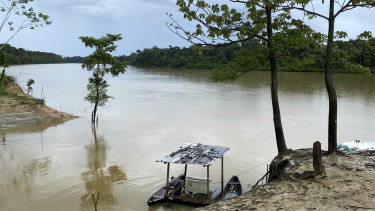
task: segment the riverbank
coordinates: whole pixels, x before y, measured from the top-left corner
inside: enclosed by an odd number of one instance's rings
[[[323,157],[323,161],[325,168],[326,176],[318,176],[314,178],[307,178],[303,179],[302,173],[306,171],[313,171],[312,158],[312,149],[302,149],[293,151],[289,154],[282,157],[281,159],[288,163],[284,170],[278,174],[270,175],[278,177],[268,183],[257,187],[237,198],[216,203],[206,207],[200,208],[200,210],[341,210],[348,209],[352,210],[363,209],[368,209],[375,210],[375,151],[344,152],[340,152]]]
[[[12,129],[17,128],[24,127],[41,124],[52,124],[61,123],[73,119],[78,117],[76,116],[62,112],[60,112],[50,107],[46,106],[44,102],[31,96],[32,95],[25,94],[15,81],[9,80],[4,86],[5,90],[2,90],[0,97],[0,130]]]
[[[138,68],[158,69],[160,70],[169,69],[178,70],[176,71],[185,70],[193,70],[212,71],[216,68],[219,68],[229,64],[209,65],[204,66],[196,65],[189,65],[176,67],[172,66],[161,66],[149,65],[151,66],[145,65],[140,65],[129,63],[129,66],[132,66]],[[304,69],[281,68],[280,68],[278,68],[278,72],[286,72],[307,73],[323,73],[325,72],[324,68]],[[362,68],[361,70],[355,69],[350,69],[334,68],[333,71],[335,73],[339,73],[360,74],[375,74],[375,69],[371,69],[368,71],[364,71]],[[271,70],[267,67],[265,68],[260,68],[244,70],[238,72],[239,75],[243,72],[259,71],[264,72],[268,72]]]

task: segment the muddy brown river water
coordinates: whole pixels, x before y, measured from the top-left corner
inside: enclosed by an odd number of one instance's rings
[[[80,64],[54,64],[52,65],[36,65],[14,66],[8,69],[8,74],[16,76],[20,85],[25,87],[27,79],[32,78],[36,81],[33,96],[40,96],[42,89],[48,105],[62,111],[78,115],[80,118],[58,125],[46,125],[7,131],[0,131],[0,210],[56,211],[77,210],[93,210],[91,193],[101,193],[97,210],[191,210],[192,207],[166,203],[149,208],[146,202],[152,193],[164,184],[166,175],[166,165],[154,162],[184,143],[195,142],[211,145],[229,146],[230,150],[225,156],[225,178],[230,178],[234,174],[238,175],[245,190],[266,172],[266,162],[277,154],[272,119],[269,72],[250,72],[234,83],[215,84],[210,82],[210,71],[139,68],[129,67],[124,75],[116,78],[107,77],[110,85],[109,94],[113,97],[104,108],[99,108],[99,123],[96,142],[92,133],[90,122],[90,113],[92,108],[84,99],[89,73],[81,69]],[[292,73],[284,72],[279,74],[279,96],[285,136],[288,148],[304,148],[311,147],[313,142],[319,140],[326,149],[328,102],[323,73]],[[338,96],[338,140],[342,142],[357,140],[374,141],[375,115],[375,77],[356,74],[335,74]],[[220,162],[216,161],[210,169],[214,186],[220,187]],[[205,168],[197,166],[193,166],[188,168],[188,175],[205,177]],[[184,166],[171,165],[172,175],[176,175],[183,171]]]

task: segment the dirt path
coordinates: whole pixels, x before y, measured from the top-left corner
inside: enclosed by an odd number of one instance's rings
[[[0,130],[10,129],[29,126],[46,123],[61,123],[72,119],[77,117],[73,115],[58,111],[54,109],[47,106],[38,99],[24,93],[20,87],[14,82],[10,82],[5,86],[9,94],[0,95]]]
[[[280,179],[275,180],[265,185],[256,187],[251,191],[237,198],[230,200],[217,203],[200,209],[201,210],[375,210],[375,151],[366,151],[354,153],[339,153],[322,158],[326,171],[326,177],[319,176],[312,179],[296,179],[296,175],[305,171],[313,171],[311,150],[297,150],[297,154],[283,158],[290,161],[284,172],[280,175]]]

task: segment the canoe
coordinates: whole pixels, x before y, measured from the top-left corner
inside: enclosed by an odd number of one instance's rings
[[[226,185],[223,191],[222,200],[224,200],[236,197],[242,194],[242,187],[238,177],[236,176],[232,176],[232,177]]]
[[[163,202],[165,197],[166,188],[164,187],[163,187],[157,191],[149,198],[147,202],[148,206],[151,206],[155,204]]]

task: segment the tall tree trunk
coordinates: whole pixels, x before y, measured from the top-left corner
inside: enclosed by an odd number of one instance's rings
[[[97,110],[98,103],[96,101],[92,115],[92,124],[94,124],[95,123]]]
[[[273,116],[274,126],[275,132],[278,151],[278,154],[281,154],[287,150],[283,130],[279,105],[278,96],[277,73],[276,62],[275,51],[272,38],[273,35],[272,26],[271,8],[267,6],[266,12],[267,18],[267,28],[268,42],[267,42],[269,50],[269,58],[271,69],[271,94],[272,98]]]
[[[329,24],[328,38],[326,55],[325,70],[325,81],[329,99],[329,107],[328,130],[328,152],[331,153],[337,151],[337,99],[336,92],[333,81],[332,70],[332,51],[333,47],[334,27],[335,20],[334,13],[334,6],[335,2],[334,0],[330,0]]]
[[[92,113],[92,124],[95,124],[97,109],[99,101],[99,86],[98,84],[99,82],[97,74],[94,73],[95,79],[95,84],[96,94],[96,98],[93,112]]]
[[[95,124],[97,109],[99,101],[99,75],[98,77],[100,69],[99,65],[97,65],[97,72],[94,72],[93,74],[95,78],[95,82],[96,96],[95,104],[94,109],[92,113],[92,124]]]

